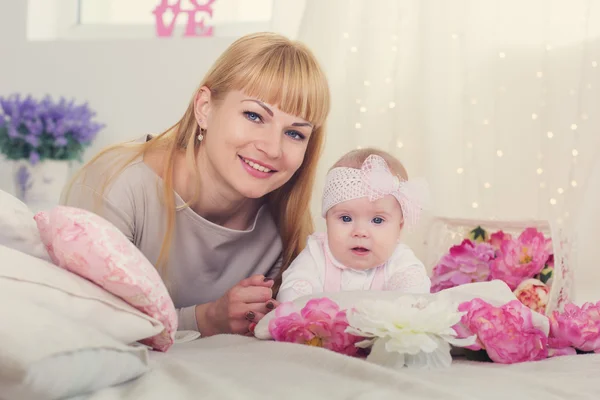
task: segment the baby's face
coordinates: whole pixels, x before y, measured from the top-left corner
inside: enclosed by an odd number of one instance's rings
[[[334,258],[345,266],[352,269],[363,270],[374,268],[386,262],[391,256],[397,245],[403,224],[403,215],[398,201],[390,194],[382,198],[372,202],[366,197],[343,202],[329,209],[326,215],[327,235],[330,249]]]

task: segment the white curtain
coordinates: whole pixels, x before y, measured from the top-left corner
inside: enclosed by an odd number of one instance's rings
[[[297,37],[313,49],[327,71],[333,93],[333,107],[328,127],[328,137],[312,209],[318,213],[323,180],[327,168],[343,153],[359,146],[376,146],[389,150],[403,161],[411,176],[425,176],[430,183],[435,204],[431,215],[452,217],[508,220],[547,220],[563,224],[572,233],[583,212],[581,207],[591,172],[600,148],[600,2],[593,0],[402,0],[307,0]],[[421,252],[424,234],[420,232],[408,238],[408,242]],[[595,212],[600,201],[600,190],[596,189],[594,206],[588,204],[585,213]],[[323,229],[324,221],[317,217],[317,228]]]

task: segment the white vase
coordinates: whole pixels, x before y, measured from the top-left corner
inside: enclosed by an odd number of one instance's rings
[[[70,161],[54,160],[46,160],[39,162],[34,165],[25,160],[19,160],[14,163],[14,175],[15,195],[29,207],[33,213],[40,211],[49,209],[57,205],[59,202],[62,191],[69,179]]]

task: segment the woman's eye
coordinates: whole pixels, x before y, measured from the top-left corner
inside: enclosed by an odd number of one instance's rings
[[[287,131],[286,134],[287,135],[291,137],[295,140],[303,140],[305,139],[305,135],[297,131]]]
[[[341,219],[343,222],[350,222],[352,221],[351,217],[347,216],[342,216]]]
[[[249,111],[245,111],[244,114],[248,120],[255,122],[259,122],[262,121],[262,117],[257,113]]]
[[[376,224],[380,224],[384,222],[384,220],[380,217],[376,217],[371,221]]]

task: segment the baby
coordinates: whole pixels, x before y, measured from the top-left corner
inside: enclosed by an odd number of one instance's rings
[[[314,293],[359,290],[396,290],[408,293],[429,293],[431,283],[424,266],[407,245],[400,243],[400,236],[405,224],[411,225],[416,222],[426,197],[426,186],[417,180],[409,180],[406,171],[401,162],[386,152],[375,149],[362,149],[349,152],[338,161],[327,174],[322,203],[322,215],[326,218],[327,234],[317,233],[309,236],[307,245],[284,273],[277,300],[283,302]]]

